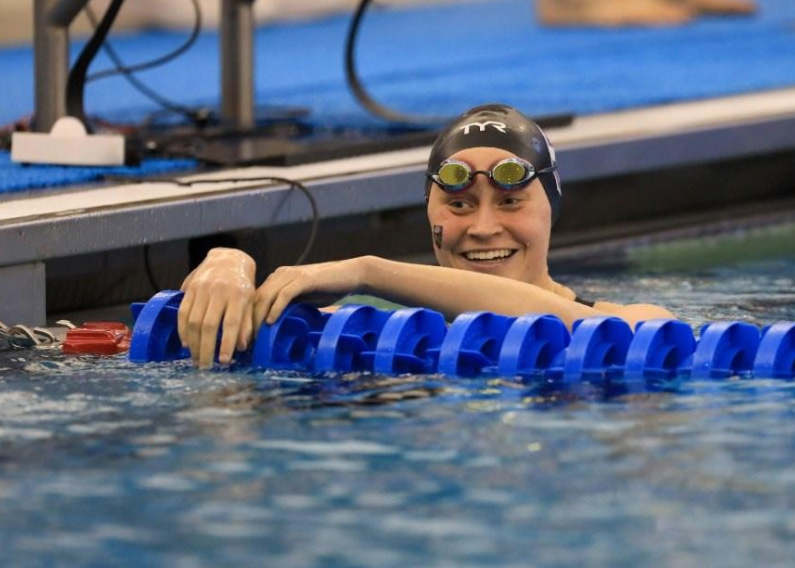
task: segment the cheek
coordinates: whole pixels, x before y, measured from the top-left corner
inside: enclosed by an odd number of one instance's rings
[[[434,248],[439,249],[449,248],[454,245],[461,231],[460,227],[461,223],[459,218],[442,210],[443,211],[436,211],[428,216],[431,226]]]
[[[549,241],[549,232],[545,226],[541,223],[535,224],[535,223],[523,228],[521,236],[524,241],[532,246],[542,246]]]
[[[539,245],[543,247],[549,242],[551,228],[551,224],[548,209],[540,208],[536,210],[532,210],[526,221],[517,227],[520,233],[520,238],[525,242],[532,245]]]
[[[527,244],[527,253],[526,261],[531,271],[531,281],[535,276],[535,272],[546,266],[548,256],[549,242],[549,232],[543,224],[543,222],[536,226],[525,230],[521,236],[523,241]]]

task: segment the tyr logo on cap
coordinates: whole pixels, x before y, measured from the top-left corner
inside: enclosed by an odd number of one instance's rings
[[[502,133],[506,133],[507,126],[505,123],[494,121],[489,120],[482,122],[475,122],[469,123],[459,128],[464,131],[464,135],[469,134],[470,128],[474,126],[478,127],[480,132],[484,132],[487,126],[492,126],[497,130]]]

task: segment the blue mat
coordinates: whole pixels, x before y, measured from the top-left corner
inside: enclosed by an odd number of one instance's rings
[[[565,112],[585,114],[795,86],[795,3],[791,0],[758,0],[759,14],[746,18],[704,18],[686,26],[664,29],[545,29],[536,24],[530,0],[498,0],[409,8],[373,9],[365,20],[358,47],[359,72],[375,99],[397,110],[414,114],[452,115],[473,105],[493,101],[507,101],[533,116]],[[341,15],[307,23],[286,23],[263,27],[256,33],[256,88],[259,105],[301,105],[312,109],[311,123],[328,126],[368,127],[380,123],[360,108],[345,86],[342,47],[351,15]],[[170,65],[140,74],[141,78],[159,92],[186,105],[216,105],[219,95],[218,34],[205,32],[191,51]],[[0,50],[0,87],[4,94],[0,110],[0,124],[7,123],[33,112],[32,52],[28,47]],[[116,121],[139,121],[158,109],[119,78],[90,84],[85,104],[89,114]],[[7,154],[0,156],[0,193],[96,180],[96,168],[24,168],[8,163]],[[181,42],[185,33],[148,32],[113,38],[114,45],[128,63],[147,60],[167,52]],[[170,161],[146,162],[133,173],[144,174],[171,168]],[[108,61],[101,57],[92,69],[107,67]],[[185,168],[181,160],[172,167]]]
[[[11,162],[9,152],[0,152],[0,193],[8,193],[36,189],[43,189],[78,184],[83,184],[101,181],[107,176],[136,177],[195,170],[198,164],[193,160],[181,159],[151,159],[136,167],[81,167],[46,165],[24,166]]]

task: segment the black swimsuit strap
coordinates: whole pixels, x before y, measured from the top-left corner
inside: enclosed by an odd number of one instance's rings
[[[589,307],[593,307],[596,303],[593,301],[584,300],[584,299],[575,296],[574,301],[576,302],[584,305]]]

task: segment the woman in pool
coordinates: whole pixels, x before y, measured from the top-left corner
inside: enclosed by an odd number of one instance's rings
[[[255,262],[249,255],[235,249],[213,249],[181,286],[185,294],[179,313],[179,334],[185,344],[201,368],[211,365],[220,324],[225,327],[218,356],[222,364],[230,361],[234,348],[245,349],[261,322],[273,323],[292,300],[332,300],[351,293],[373,294],[405,305],[428,307],[442,312],[449,321],[466,311],[491,311],[512,316],[531,312],[556,314],[570,327],[576,319],[604,315],[617,316],[631,324],[648,319],[674,317],[667,309],[647,304],[622,305],[604,301],[588,302],[577,297],[574,291],[550,278],[547,262],[551,228],[560,208],[561,192],[554,150],[538,126],[512,107],[494,104],[474,108],[459,117],[437,138],[430,155],[426,188],[427,212],[432,231],[433,247],[439,266],[418,265],[369,256],[310,265],[282,267],[274,271],[257,290],[254,285]]]

